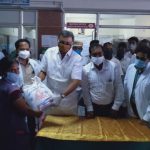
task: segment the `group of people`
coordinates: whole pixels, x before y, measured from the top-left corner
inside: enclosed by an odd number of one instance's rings
[[[27,84],[32,84],[31,78],[36,75],[43,81],[46,79],[45,83],[55,96],[52,99],[57,102],[57,106],[51,108],[48,113],[54,115],[78,115],[78,105],[81,100],[85,107],[85,112],[84,114],[86,118],[92,118],[95,116],[104,116],[116,118],[131,116],[141,119],[144,123],[148,125],[150,121],[150,96],[149,92],[150,80],[150,44],[148,40],[143,40],[139,42],[137,38],[133,37],[128,40],[128,46],[123,42],[119,43],[116,53],[116,57],[113,56],[113,46],[110,42],[100,45],[98,40],[94,40],[90,42],[89,51],[89,56],[85,58],[82,55],[83,43],[80,41],[74,41],[74,36],[72,32],[65,30],[58,34],[58,46],[47,49],[40,63],[35,60],[30,58],[30,42],[25,39],[20,39],[15,43],[16,51],[11,59],[0,54],[0,107],[2,123],[0,125],[0,136],[7,138],[2,138],[5,149],[17,150],[22,149],[29,150],[33,144],[35,133],[36,124],[35,123],[35,117],[40,117],[43,113],[40,111],[33,111],[25,102],[21,88]],[[7,145],[8,141],[10,141],[11,145]],[[9,136],[10,132],[12,136]]]

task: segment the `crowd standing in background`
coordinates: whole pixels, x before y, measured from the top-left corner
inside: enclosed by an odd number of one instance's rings
[[[35,117],[41,116],[42,112],[38,111],[33,111],[24,101],[22,87],[28,84],[32,84],[32,78],[38,75],[42,82],[46,77],[47,81],[43,83],[54,93],[53,99],[55,102],[55,106],[48,110],[50,115],[75,115],[82,116],[85,118],[92,118],[96,116],[103,116],[117,118],[130,117],[130,116],[138,118],[147,125],[150,126],[150,96],[149,92],[150,86],[150,43],[148,39],[139,40],[136,36],[129,38],[127,42],[121,42],[117,44],[116,51],[113,44],[109,42],[104,43],[102,47],[99,40],[92,40],[89,44],[89,56],[84,57],[82,55],[84,44],[82,41],[76,41],[72,32],[65,30],[58,34],[58,46],[47,49],[43,55],[40,64],[38,61],[31,58],[30,43],[27,39],[18,39],[15,44],[16,50],[9,56],[0,51],[0,108],[1,113],[6,115],[1,115],[2,121],[0,129],[5,129],[7,128],[11,136],[7,135],[5,140],[10,140],[11,144],[7,145],[3,144],[3,146],[14,146],[14,142],[19,142],[18,146],[15,150],[19,149],[20,144],[24,141],[24,149],[29,150],[28,146],[32,146],[36,132]],[[78,105],[82,105],[83,110],[78,110]],[[9,124],[5,125],[8,120]],[[5,133],[1,131],[2,135]]]

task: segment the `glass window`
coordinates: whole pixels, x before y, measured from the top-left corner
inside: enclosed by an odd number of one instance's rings
[[[37,56],[36,41],[36,28],[31,26],[24,26],[23,31],[23,37],[26,38],[30,41],[31,45],[31,53],[32,57],[36,57]]]
[[[10,53],[14,50],[15,50],[15,42],[17,41],[18,37],[18,28],[1,27],[0,28],[0,50],[2,50],[6,49],[7,52]]]
[[[86,14],[72,13],[66,13],[65,16],[65,23],[69,22],[73,22],[88,23],[96,23],[96,14]]]
[[[133,36],[135,36],[139,38],[139,40],[143,39],[147,39],[150,40],[150,29],[128,29],[112,28],[100,28],[99,31],[100,29],[99,34],[99,40],[101,45],[102,43],[102,45],[106,42],[111,42],[113,44],[114,48],[116,48],[119,42],[127,42],[127,39]]]
[[[36,12],[34,11],[24,11],[23,14],[23,24],[26,25],[35,25],[36,23]]]
[[[95,29],[91,28],[92,29],[84,28],[69,28],[65,27],[65,29],[66,29],[73,32],[75,37],[75,40],[78,40],[83,42],[83,49],[82,53],[83,55],[87,55],[88,54],[89,44],[92,39],[94,39],[95,35]],[[65,16],[65,26],[68,22],[75,23],[95,23],[96,25],[96,14],[87,14],[71,13],[66,13]]]
[[[0,11],[0,23],[3,24],[10,24],[8,23],[13,24],[19,24],[20,22],[20,12],[18,11]]]
[[[147,20],[150,20],[150,15],[127,15],[111,14],[101,14],[99,20],[100,25],[124,25],[139,26],[150,26],[150,22]]]

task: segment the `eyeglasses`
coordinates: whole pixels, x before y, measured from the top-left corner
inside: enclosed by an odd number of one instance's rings
[[[67,45],[71,46],[71,43],[69,42],[62,41],[58,41],[59,44]]]

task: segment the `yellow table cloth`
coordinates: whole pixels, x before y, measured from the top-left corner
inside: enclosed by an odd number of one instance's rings
[[[69,140],[90,141],[132,141],[143,142],[150,141],[150,129],[146,126],[142,124],[140,120],[136,119],[114,119],[103,117],[97,117],[93,119],[79,119],[78,117],[72,116],[47,116],[40,131],[37,134],[37,136],[60,140]]]

